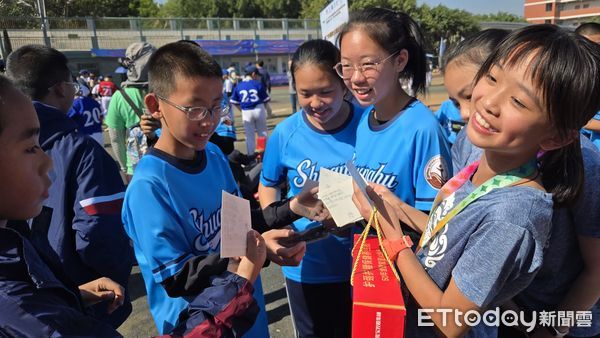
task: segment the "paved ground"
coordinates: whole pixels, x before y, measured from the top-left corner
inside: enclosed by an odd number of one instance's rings
[[[272,264],[266,268],[261,273],[269,322],[269,330],[271,337],[277,338],[293,337],[293,331],[281,270],[279,266]],[[128,337],[147,337],[158,334],[148,310],[145,290],[141,274],[138,267],[134,267],[130,280],[130,290],[133,302],[133,312],[126,322],[119,328],[119,332]],[[267,121],[270,132],[277,123],[292,113],[287,86],[283,87],[273,88],[271,105],[275,115]],[[420,99],[435,111],[447,97],[446,92],[442,85],[442,78],[438,75],[434,75],[432,85],[429,90],[429,95]],[[236,148],[245,152],[245,142],[240,114],[236,111],[235,119],[237,131],[237,137]]]

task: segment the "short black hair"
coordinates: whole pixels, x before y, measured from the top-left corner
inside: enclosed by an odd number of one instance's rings
[[[263,60],[259,60],[257,64],[261,67],[265,66],[264,65],[264,61]]]
[[[3,97],[5,94],[12,89],[16,89],[16,88],[10,79],[0,74],[0,135],[4,129],[4,123],[3,125],[4,120],[3,115],[4,117],[5,111],[4,113],[5,108],[9,102],[8,98]]]
[[[162,96],[168,97],[176,87],[176,77],[200,77],[217,78],[221,79],[222,75],[221,68],[214,58],[197,44],[195,45],[186,41],[178,41],[163,46],[156,51],[150,58],[148,67],[149,87],[149,91]]]
[[[479,68],[485,61],[492,51],[509,33],[507,30],[499,29],[486,29],[470,36],[449,48],[444,55],[443,59],[442,72],[445,72],[447,65],[452,62],[458,62],[461,64],[475,65]]]
[[[575,33],[581,35],[591,35],[600,34],[600,23],[592,22],[588,22],[582,24],[576,28]]]
[[[6,71],[8,77],[13,81],[15,86],[33,100],[41,100],[49,93],[49,88],[58,83],[72,80],[71,73],[68,67],[68,59],[64,54],[52,48],[41,45],[25,45],[12,52],[8,57]]]
[[[512,67],[517,66],[528,60],[527,71],[533,82],[538,87],[542,105],[545,110],[552,125],[560,137],[567,138],[574,132],[578,132],[600,109],[600,45],[581,36],[550,24],[539,24],[525,27],[511,32],[495,49],[481,67],[475,79],[475,83],[488,74],[491,68],[497,65]],[[547,191],[552,193],[556,205],[569,204],[575,201],[582,188],[584,174],[580,144],[578,140],[562,148],[546,152],[541,159],[542,182]]]

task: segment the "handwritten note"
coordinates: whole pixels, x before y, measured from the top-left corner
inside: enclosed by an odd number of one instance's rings
[[[323,202],[329,211],[338,227],[361,220],[362,218],[359,211],[352,201],[353,189],[351,176],[344,175],[334,172],[325,168],[321,168],[319,178],[319,197]]]
[[[346,162],[346,164],[347,168],[351,176],[357,184],[359,188],[371,206],[372,207],[374,207],[374,204],[367,194],[366,188],[368,184],[366,181],[358,171],[351,160],[350,160]]]
[[[246,240],[248,231],[251,230],[251,218],[249,201],[231,194],[222,190],[221,225],[221,238],[220,253],[222,258],[242,256],[246,256],[247,242]]]

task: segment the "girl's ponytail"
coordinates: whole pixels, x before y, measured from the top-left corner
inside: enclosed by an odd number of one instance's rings
[[[580,142],[578,138],[574,142],[564,147],[554,150],[546,152],[541,158],[540,172],[542,173],[542,182],[546,190],[553,195],[554,205],[568,205],[574,202],[578,197],[582,189],[584,182],[584,169]]]
[[[407,14],[403,12],[398,12],[395,14],[404,27],[404,29],[407,33],[407,41],[404,48],[408,51],[409,59],[407,64],[401,74],[401,78],[412,79],[412,89],[415,94],[420,93],[425,93],[426,87],[426,81],[427,65],[426,54],[424,48],[424,38],[420,28],[416,22]]]

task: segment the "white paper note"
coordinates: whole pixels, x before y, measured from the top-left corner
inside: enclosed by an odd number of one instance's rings
[[[222,258],[244,256],[246,255],[247,243],[247,234],[251,229],[251,217],[249,201],[222,190],[221,225],[221,237],[220,254]]]
[[[338,227],[361,220],[362,218],[359,211],[352,200],[353,190],[352,177],[334,172],[325,168],[321,168],[319,178],[319,199],[321,199],[329,211],[335,222]]]
[[[368,184],[367,182],[358,171],[351,160],[350,160],[345,163],[350,174],[367,200],[371,206],[372,207],[374,207],[374,204],[367,194],[366,188]]]

